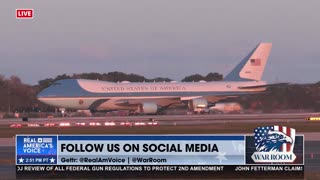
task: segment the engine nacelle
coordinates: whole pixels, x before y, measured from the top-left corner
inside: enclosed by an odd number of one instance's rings
[[[197,108],[206,108],[208,107],[208,103],[206,99],[202,98],[196,98],[198,99],[193,99],[189,101],[189,109],[193,110]]]
[[[138,110],[140,113],[149,114],[156,114],[158,110],[158,105],[154,103],[149,103],[148,102],[140,104]]]
[[[240,103],[234,102],[226,102],[222,103],[222,102],[220,103],[216,103],[215,106],[210,107],[210,110],[213,111],[224,113],[235,112],[240,112],[244,109],[243,108]]]

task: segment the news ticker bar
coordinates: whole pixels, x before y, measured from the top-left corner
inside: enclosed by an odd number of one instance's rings
[[[23,179],[29,178],[33,179],[56,178],[62,179],[75,178],[98,179],[96,178],[113,179],[130,179],[134,178],[143,179],[189,179],[234,179],[235,177],[239,177],[247,179],[267,178],[268,179],[304,179],[304,165],[193,165],[195,166],[187,165],[128,165],[120,166],[116,165],[112,166],[96,165],[75,165],[16,165],[16,179]]]

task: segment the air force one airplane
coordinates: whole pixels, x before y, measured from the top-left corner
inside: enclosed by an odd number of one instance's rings
[[[143,114],[155,114],[160,111],[173,105],[180,104],[188,105],[189,110],[202,109],[206,109],[223,99],[235,97],[242,95],[252,94],[264,92],[268,86],[279,85],[277,84],[267,84],[261,80],[271,49],[272,43],[261,43],[251,52],[225,77],[223,81],[209,82],[181,82],[133,83],[127,82],[117,83],[95,80],[73,79],[68,79],[56,81],[50,86],[39,93],[37,97],[40,101],[53,106],[81,110],[90,110],[94,111],[105,110],[125,110],[136,111]]]

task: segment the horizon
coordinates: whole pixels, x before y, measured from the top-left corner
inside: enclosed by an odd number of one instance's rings
[[[150,80],[158,78],[170,79],[173,81],[184,83],[191,83],[188,81],[182,81],[185,77],[192,76],[190,75],[188,75],[183,78],[179,80],[172,79],[168,77],[147,77],[143,76],[145,78]],[[13,75],[12,76],[18,77],[21,81],[22,83],[27,85],[34,86],[39,85],[39,81],[47,79],[55,79],[58,75],[54,77],[50,77],[43,79],[39,80],[36,84],[29,84],[23,81],[19,76]],[[319,81],[304,83],[285,82],[283,83],[295,84],[302,85],[315,84],[320,82],[320,80],[317,80]],[[65,78],[68,79],[76,79],[91,80],[95,80],[104,81],[106,80],[94,79],[75,78]],[[147,82],[143,81],[139,82],[131,81],[133,82],[129,81],[127,82],[134,83],[154,83],[152,82]],[[77,73],[77,75],[86,74],[95,73],[97,72],[86,72],[82,73]],[[142,76],[142,75],[133,73],[129,73],[121,72],[119,73],[125,73],[126,75],[130,75],[132,74]],[[69,76],[73,76],[75,74],[65,74],[65,75]],[[9,80],[10,78],[3,75],[6,80]],[[216,81],[209,81],[201,80],[201,81],[210,82],[218,82]],[[113,83],[120,83],[124,81],[117,81]],[[206,77],[206,75],[198,74],[204,77]],[[111,73],[113,72],[106,72],[105,74]],[[195,83],[200,82],[200,81],[194,81]],[[160,81],[156,81],[158,83],[162,83]],[[170,83],[170,81],[166,81],[166,83]],[[209,72],[212,73],[218,73],[216,72]],[[224,80],[222,79],[223,80],[218,80],[219,82]],[[105,81],[108,82],[112,82],[114,81]],[[115,72],[119,72],[120,71],[113,71]],[[99,74],[103,74],[105,73],[99,73]],[[197,74],[192,74],[192,75],[196,75]],[[60,79],[58,80],[62,80],[64,79]],[[62,75],[64,75],[63,74],[59,74]],[[2,75],[1,73],[0,76]],[[123,80],[126,81],[128,80]],[[273,82],[276,83],[278,82]],[[57,79],[56,81],[58,81]]]

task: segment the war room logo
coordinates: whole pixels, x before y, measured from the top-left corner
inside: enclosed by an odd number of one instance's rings
[[[294,145],[296,132],[295,129],[284,126],[266,126],[264,127],[257,127],[254,131],[254,137],[256,152],[251,156],[254,162],[259,163],[290,163],[292,162],[297,158],[293,152]]]

